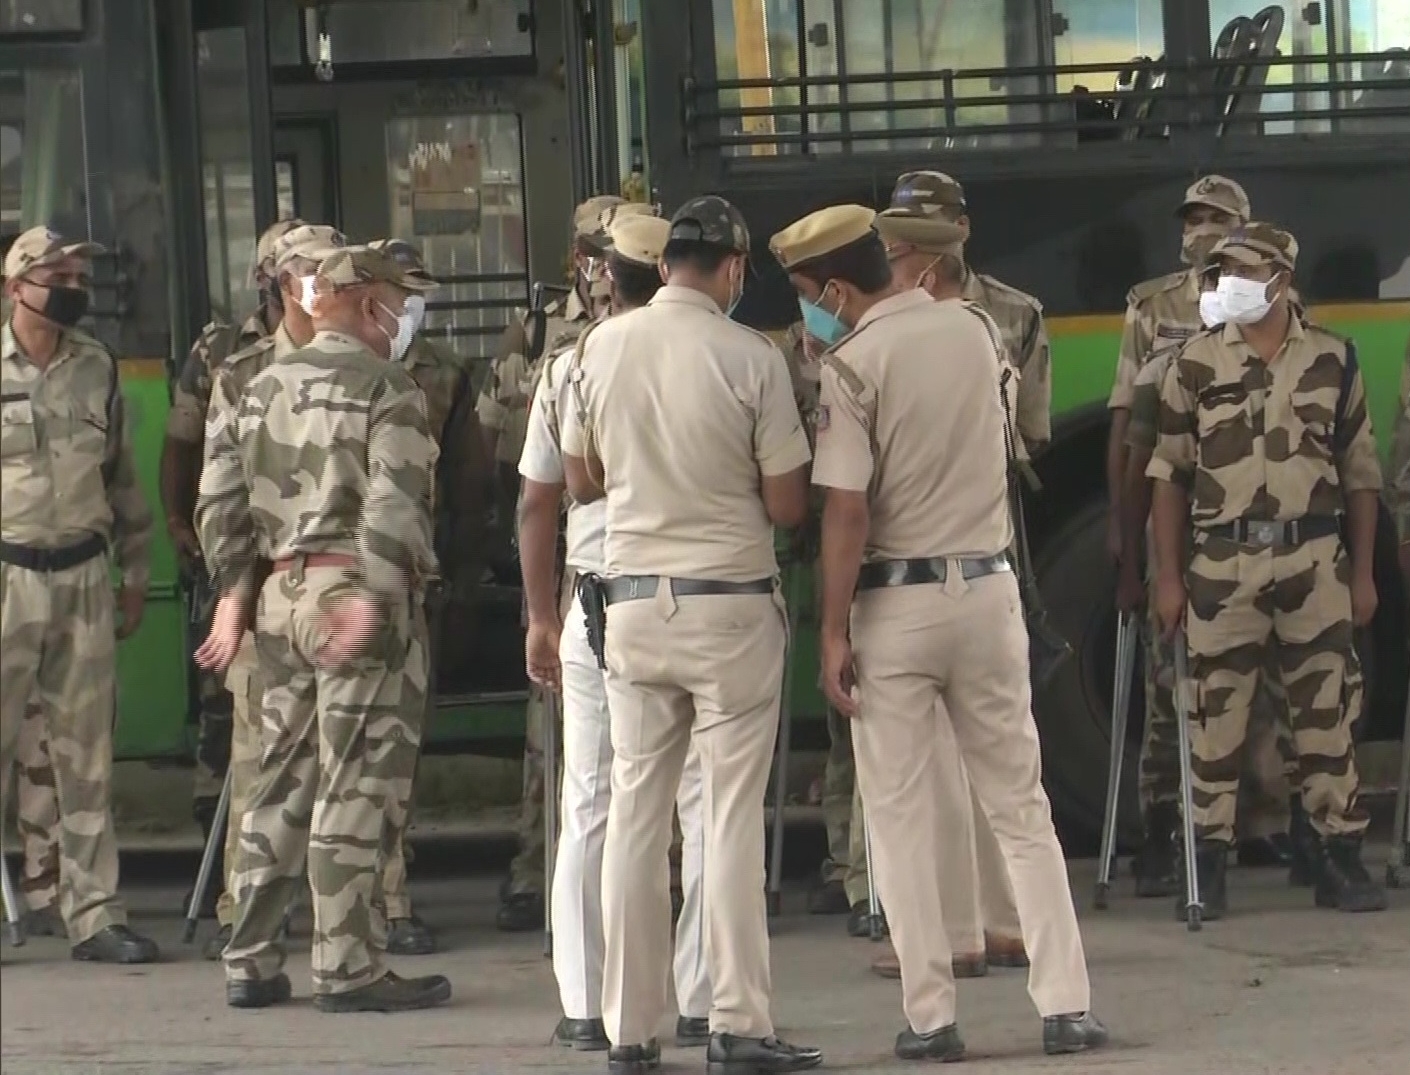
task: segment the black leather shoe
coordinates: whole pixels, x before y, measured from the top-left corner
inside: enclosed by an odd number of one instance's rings
[[[541,894],[530,892],[508,894],[504,899],[497,913],[496,926],[498,930],[506,932],[526,932],[543,929],[545,917],[544,901]]]
[[[428,925],[417,915],[413,914],[408,917],[388,920],[386,951],[391,954],[414,956],[434,953],[437,947],[435,935]]]
[[[1348,912],[1373,912],[1386,910],[1387,896],[1385,890],[1371,878],[1361,859],[1361,838],[1354,836],[1319,837],[1314,834],[1317,849],[1315,885],[1315,902],[1318,907],[1333,908]]]
[[[660,1046],[655,1038],[646,1043],[611,1047],[608,1054],[608,1071],[614,1075],[636,1075],[659,1068],[660,1063]]]
[[[343,993],[314,995],[314,1004],[321,1011],[328,1013],[376,1012],[394,1012],[425,1009],[444,1003],[451,995],[451,984],[445,977],[437,975],[406,979],[389,972],[381,978],[365,986]]]
[[[897,1036],[894,1052],[897,1057],[904,1060],[925,1060],[941,1062],[955,1062],[964,1058],[965,1046],[954,1023],[922,1035],[908,1027]]]
[[[1227,910],[1227,873],[1229,845],[1221,841],[1211,840],[1199,840],[1196,846],[1196,866],[1202,904],[1201,917],[1203,921],[1214,921],[1222,918]],[[1182,879],[1182,888],[1175,900],[1175,917],[1182,922],[1187,918],[1186,900]]]
[[[700,1018],[681,1016],[677,1019],[675,1038],[677,1046],[689,1048],[705,1046],[709,1044],[710,1038],[709,1021],[707,1017]]]
[[[71,949],[71,956],[74,960],[124,964],[142,964],[156,962],[159,957],[159,950],[155,942],[134,932],[125,925],[110,925]]]
[[[869,912],[869,901],[860,901],[851,907],[847,925],[848,935],[855,938],[867,938],[871,936],[872,917]],[[886,935],[888,931],[883,913],[881,917],[881,935]]]
[[[769,1075],[813,1069],[822,1063],[822,1055],[819,1049],[791,1045],[774,1036],[760,1039],[739,1037],[718,1033],[711,1036],[707,1050],[707,1075]]]
[[[1268,837],[1255,837],[1239,841],[1237,849],[1237,862],[1240,867],[1255,868],[1287,867],[1291,865],[1290,845],[1286,834],[1276,834]]]
[[[828,881],[819,883],[808,892],[807,901],[807,912],[812,915],[840,915],[847,914],[852,910],[842,881]]]
[[[588,1019],[572,1019],[564,1016],[558,1023],[554,1030],[553,1039],[554,1044],[580,1051],[605,1051],[611,1047],[602,1018]]]
[[[264,1008],[289,1001],[292,995],[291,982],[287,975],[281,972],[268,979],[250,980],[227,980],[226,985],[227,1004],[233,1008],[252,1009]]]
[[[1054,1055],[1082,1052],[1102,1046],[1109,1040],[1108,1030],[1090,1011],[1045,1017],[1043,1021],[1043,1042],[1045,1054]]]
[[[223,957],[224,950],[228,946],[232,936],[233,927],[229,925],[220,927],[216,933],[207,941],[203,949],[203,958],[209,961],[220,961]]]

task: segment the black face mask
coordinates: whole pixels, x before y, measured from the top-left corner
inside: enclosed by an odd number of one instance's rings
[[[47,297],[42,307],[35,307],[21,300],[22,305],[53,323],[65,328],[70,328],[77,324],[87,311],[89,303],[89,294],[86,289],[48,285],[47,290]]]

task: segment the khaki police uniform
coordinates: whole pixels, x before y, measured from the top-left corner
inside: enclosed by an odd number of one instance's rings
[[[904,1008],[912,1031],[923,1036],[955,1024],[955,990],[939,849],[953,838],[954,822],[942,813],[942,803],[966,800],[945,746],[953,744],[1004,854],[1032,964],[1029,991],[1044,1017],[1086,1012],[1091,992],[1064,862],[1041,781],[1039,742],[1031,710],[1027,638],[1017,585],[1005,554],[1011,540],[1000,364],[987,321],[962,299],[938,302],[917,289],[885,297],[862,316],[851,334],[835,345],[824,368],[814,484],[867,495],[871,521],[850,622],[860,713],[852,728],[859,782],[871,833],[876,879],[900,961]],[[845,205],[811,215],[773,238],[773,250],[788,270],[864,237],[871,224]]]
[[[603,1015],[608,1037],[618,1046],[649,1042],[665,1009],[670,908],[665,867],[672,805],[691,743],[699,751],[705,789],[704,924],[712,996],[710,1031],[754,1040],[771,1036],[769,949],[764,900],[764,800],[778,727],[787,630],[771,527],[759,491],[760,475],[785,475],[807,464],[809,452],[782,355],[767,339],[729,320],[709,296],[686,287],[665,286],[646,307],[614,317],[596,327],[583,348],[580,404],[563,415],[563,451],[604,475],[606,508],[605,571],[607,582],[606,672],[614,762],[603,871],[604,962]],[[715,197],[690,202],[680,210],[709,242],[747,252],[748,234],[734,209]]]
[[[118,854],[111,810],[112,747],[116,694],[116,645],[112,569],[120,570],[124,588],[146,591],[150,575],[149,552],[152,517],[134,469],[129,422],[115,358],[99,341],[76,329],[61,330],[56,351],[42,368],[23,352],[8,320],[0,329],[0,627],[0,802],[5,801],[27,709],[38,701],[47,734],[31,738],[34,758],[46,740],[58,802],[59,903],[70,941],[78,948],[109,927],[126,925],[126,913],[117,896]],[[68,257],[89,258],[102,249],[91,243],[71,243],[41,226],[20,234],[5,257],[4,278],[17,279]]]

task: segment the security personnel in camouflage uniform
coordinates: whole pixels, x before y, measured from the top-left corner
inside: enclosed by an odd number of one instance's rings
[[[95,244],[71,241],[43,226],[21,233],[4,258],[4,292],[12,310],[0,333],[0,647],[0,803],[5,801],[26,709],[36,698],[43,710],[59,805],[60,907],[75,960],[147,963],[159,957],[155,943],[130,931],[117,893],[119,863],[111,810],[112,746],[116,692],[115,640],[132,636],[142,619],[149,578],[150,512],[134,470],[128,423],[116,359],[96,340],[74,327],[86,312]],[[111,575],[114,565],[122,576],[115,603]]]
[[[511,528],[519,483],[517,470],[527,428],[528,415],[543,356],[554,354],[573,343],[592,318],[592,287],[601,275],[607,240],[601,217],[614,206],[629,204],[612,194],[590,198],[578,206],[573,215],[573,289],[566,298],[548,305],[543,351],[531,362],[528,356],[530,329],[527,314],[511,323],[500,342],[499,354],[477,403],[477,412],[498,477],[497,513],[502,536]],[[501,903],[496,919],[499,930],[528,931],[543,927],[545,909],[542,726],[549,710],[543,690],[531,683],[526,716],[526,738],[518,834],[519,848],[500,891]]]
[[[1110,511],[1108,545],[1122,578],[1118,593],[1122,611],[1135,611],[1143,594],[1138,553],[1144,533],[1126,533],[1125,489],[1132,460],[1127,438],[1139,371],[1156,357],[1178,349],[1204,328],[1200,315],[1200,273],[1214,244],[1234,227],[1247,222],[1251,210],[1243,187],[1226,177],[1210,174],[1190,184],[1178,212],[1183,222],[1181,258],[1188,268],[1135,285],[1129,295],[1115,381],[1108,403],[1113,421],[1107,462]],[[1140,783],[1145,839],[1135,865],[1137,895],[1153,897],[1172,894],[1177,887],[1174,834],[1178,821],[1179,773],[1174,704],[1174,672],[1168,647],[1160,645],[1158,630],[1147,631],[1144,658],[1146,715],[1140,759]],[[1257,710],[1250,767],[1261,776],[1262,798],[1273,804],[1271,823],[1251,810],[1250,827],[1266,837],[1287,828],[1284,789],[1276,787],[1277,773],[1289,769],[1293,751],[1276,700],[1261,697]],[[1249,839],[1240,852],[1248,864],[1286,861],[1287,849],[1283,843]]]
[[[215,599],[208,586],[192,584],[201,572],[200,551],[192,522],[202,461],[204,429],[213,378],[228,357],[272,335],[283,317],[282,300],[274,273],[275,243],[304,222],[293,218],[271,225],[258,239],[252,273],[260,298],[259,308],[239,327],[215,319],[205,326],[192,347],[174,385],[159,471],[159,487],[168,533],[189,588],[188,599],[197,601],[196,619],[208,625]],[[196,671],[196,681],[200,706],[192,812],[207,839],[230,757],[232,700],[220,678]],[[218,889],[210,885],[203,914],[216,913],[224,925],[228,920],[228,908],[217,903]]]
[[[401,362],[424,395],[430,431],[439,445],[435,505],[435,547],[444,577],[426,593],[426,615],[413,618],[413,625],[427,633],[418,642],[428,661],[423,675],[408,674],[404,699],[407,724],[418,722],[423,737],[429,733],[437,668],[431,657],[438,649],[441,611],[452,596],[463,605],[472,599],[482,561],[482,520],[490,470],[470,388],[470,372],[453,357],[418,331]],[[423,955],[435,951],[435,937],[427,924],[412,911],[407,885],[407,865],[411,859],[404,838],[410,815],[394,818],[382,881],[389,954]],[[420,253],[406,241],[388,238],[367,245],[393,259],[407,273],[434,286]]]
[[[406,980],[386,971],[370,910],[377,901],[389,832],[408,805],[422,728],[404,709],[405,679],[426,666],[412,621],[421,615],[420,589],[437,570],[433,548],[433,490],[437,448],[429,428],[424,396],[401,362],[416,332],[424,304],[410,302],[432,286],[380,251],[354,246],[323,260],[315,278],[314,337],[309,345],[274,361],[233,400],[218,385],[207,430],[208,447],[196,517],[203,549],[221,593],[211,633],[196,655],[206,667],[227,667],[240,643],[250,601],[259,593],[255,628],[262,696],[262,754],[249,808],[243,816],[234,871],[237,918],[224,958],[229,1005],[261,1008],[288,1000],[292,991],[278,934],[287,906],[301,888],[305,851],[314,906],[313,971],[315,1007],[329,1012],[410,1010],[443,1003],[451,986],[442,976]]]
[[[1298,249],[1294,236],[1267,223],[1248,223],[1218,242],[1210,256],[1220,264],[1219,299],[1225,323],[1197,336],[1175,357],[1162,385],[1157,444],[1147,473],[1155,480],[1156,612],[1168,637],[1184,622],[1196,697],[1192,726],[1194,815],[1205,918],[1217,918],[1225,911],[1227,854],[1233,834],[1241,753],[1259,679],[1270,674],[1282,684],[1300,761],[1317,905],[1356,912],[1384,909],[1385,895],[1361,861],[1361,841],[1369,817],[1360,805],[1352,727],[1364,700],[1352,629],[1372,620],[1377,600],[1372,566],[1381,477],[1354,344],[1302,319],[1288,297]]]
[[[209,375],[202,374],[198,383],[208,406],[218,387],[229,399],[238,399],[245,386],[272,362],[306,345],[314,335],[310,311],[312,277],[320,260],[346,245],[343,235],[330,226],[301,224],[278,237],[269,249],[266,273],[277,295],[269,304],[283,313],[272,332],[223,359]],[[220,875],[224,888],[214,908],[220,928],[204,946],[205,959],[219,960],[233,929],[233,870],[241,823],[258,770],[260,747],[260,698],[253,632],[248,630],[236,656],[222,676],[202,671],[202,675],[222,685],[231,698],[231,733],[228,749],[231,778],[231,791]],[[203,429],[202,444],[210,449]]]

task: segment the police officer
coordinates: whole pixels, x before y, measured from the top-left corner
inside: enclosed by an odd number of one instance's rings
[[[1227,852],[1233,833],[1239,757],[1259,679],[1269,674],[1283,689],[1302,774],[1302,801],[1310,821],[1316,905],[1358,912],[1385,908],[1385,893],[1367,874],[1359,851],[1368,816],[1357,800],[1359,787],[1351,728],[1362,703],[1363,687],[1353,649],[1353,627],[1370,623],[1377,601],[1372,562],[1381,480],[1363,386],[1352,344],[1299,317],[1288,298],[1298,247],[1293,235],[1268,223],[1249,223],[1219,241],[1210,255],[1220,266],[1218,293],[1225,324],[1197,336],[1173,359],[1162,385],[1158,440],[1147,473],[1155,480],[1156,612],[1168,636],[1184,623],[1197,697],[1192,732],[1195,830],[1205,918],[1217,918],[1225,911]]]
[[[283,300],[275,273],[275,247],[281,238],[305,223],[300,219],[288,219],[274,223],[259,236],[251,275],[259,293],[259,307],[240,327],[213,319],[199,334],[175,382],[161,454],[159,488],[168,534],[189,586],[201,572],[201,556],[192,521],[202,463],[204,427],[214,377],[228,357],[274,334],[283,316]],[[196,669],[199,705],[193,814],[208,840],[229,759],[233,701],[220,678]],[[203,914],[215,913],[224,927],[229,921],[229,899],[223,892],[210,885]],[[198,603],[197,616],[208,625],[215,598],[207,585],[193,585],[189,598]],[[216,872],[224,880],[223,867]]]
[[[203,548],[221,593],[211,634],[197,653],[204,665],[221,669],[235,656],[262,559],[273,569],[261,586],[256,634],[263,713],[260,771],[243,818],[235,866],[236,923],[225,954],[228,1004],[235,1007],[263,1007],[288,1000],[291,990],[278,933],[287,907],[301,885],[305,848],[314,908],[313,973],[315,1006],[326,1012],[410,1010],[443,1003],[451,987],[440,975],[406,980],[386,970],[368,911],[375,904],[389,828],[409,799],[422,727],[408,718],[402,698],[409,664],[419,659],[412,620],[420,614],[418,589],[436,570],[432,541],[432,499],[437,448],[428,426],[424,395],[400,363],[418,326],[419,305],[407,301],[431,286],[381,251],[355,246],[323,260],[315,278],[314,337],[308,346],[276,360],[248,383],[238,400],[215,397],[196,517]]]
[[[603,849],[611,791],[612,750],[605,679],[590,646],[576,584],[582,574],[602,574],[605,501],[568,507],[566,565],[561,586],[555,585],[557,522],[565,490],[560,442],[560,413],[574,404],[571,381],[577,352],[575,345],[549,360],[534,397],[520,471],[524,481],[519,544],[529,616],[526,657],[530,678],[563,694],[562,828],[558,839],[551,905],[554,971],[565,1016],[555,1029],[555,1041],[581,1049],[607,1049],[609,1044],[601,1016],[603,951],[601,900]],[[704,962],[701,893],[703,842],[701,773],[697,754],[689,753],[677,802],[684,834],[681,869],[683,885],[682,912],[676,929],[675,990],[680,1012],[676,1036],[678,1045],[706,1045],[711,992]],[[644,306],[662,285],[657,267],[669,232],[669,222],[653,215],[635,215],[613,223],[605,276],[613,290],[612,311],[619,315]],[[591,326],[578,340],[583,345],[593,330]]]
[[[1137,609],[1142,591],[1139,560],[1124,554],[1128,537],[1139,550],[1142,534],[1126,535],[1121,527],[1126,513],[1123,488],[1131,462],[1126,437],[1136,380],[1141,368],[1159,354],[1181,346],[1201,330],[1199,274],[1214,244],[1234,227],[1249,221],[1249,200],[1241,185],[1221,175],[1205,175],[1190,185],[1177,212],[1182,221],[1181,259],[1187,268],[1135,285],[1129,294],[1115,381],[1108,403],[1112,418],[1107,463],[1109,505],[1108,546],[1121,578],[1118,595],[1123,612]],[[1173,669],[1168,648],[1160,646],[1158,630],[1147,633],[1144,660],[1147,711],[1140,757],[1140,783],[1145,839],[1134,865],[1137,896],[1156,897],[1173,893],[1177,887],[1174,834],[1178,823],[1179,763],[1174,716]],[[1273,735],[1259,734],[1260,753],[1254,767],[1260,773],[1276,773],[1283,761]],[[1268,729],[1283,724],[1276,701],[1261,699],[1257,726]],[[1248,861],[1286,861],[1279,848],[1250,841]],[[1282,816],[1285,797],[1280,788],[1268,795]],[[1269,828],[1286,828],[1286,817],[1279,816]],[[1292,755],[1284,732],[1282,749]]]
[[[115,640],[132,636],[142,619],[149,577],[150,512],[135,474],[117,361],[100,342],[74,327],[86,312],[96,243],[74,242],[41,225],[16,238],[4,259],[4,293],[12,310],[0,333],[0,648],[0,803],[5,800],[25,710],[36,698],[43,712],[58,798],[60,859],[59,901],[75,960],[146,964],[158,958],[157,945],[129,929],[117,891],[119,864],[111,810],[112,742],[116,693]],[[115,607],[111,575],[114,565],[122,576]]]
[[[936,855],[946,836],[940,802],[964,793],[941,788],[957,771],[940,755],[952,741],[998,840],[1012,880],[1031,964],[1030,992],[1044,1020],[1043,1045],[1051,1053],[1081,1051],[1104,1043],[1107,1032],[1088,1010],[1090,988],[1065,866],[1040,780],[1039,743],[1030,708],[1027,636],[1016,583],[1005,554],[1011,540],[998,331],[978,306],[959,299],[936,302],[922,290],[895,284],[871,209],[848,204],[813,213],[775,235],[770,246],[798,291],[807,319],[838,323],[822,337],[838,338],[824,366],[813,482],[827,490],[823,521],[823,602],[820,642],[826,696],[852,723],[858,778],[871,835],[876,878],[900,959],[906,1026],[894,1048],[902,1059],[955,1060],[965,1051],[955,1024],[955,991]]]
[[[278,294],[267,303],[282,313],[272,333],[222,359],[209,373],[213,383],[200,382],[210,416],[216,413],[210,405],[217,384],[225,399],[238,400],[249,382],[273,362],[309,344],[314,334],[311,310],[313,276],[319,262],[345,245],[344,236],[331,226],[301,224],[279,236],[269,248],[268,276]],[[215,907],[219,928],[204,946],[205,959],[218,961],[230,939],[234,917],[234,870],[242,820],[259,771],[261,696],[253,630],[246,630],[236,655],[221,676],[203,670],[203,675],[222,684],[230,696],[232,717],[229,757],[231,787],[221,875],[224,889]],[[202,444],[207,443],[203,427]]]
[[[529,357],[531,331],[527,314],[511,322],[500,341],[498,355],[476,405],[478,416],[497,475],[496,512],[500,521],[496,557],[503,559],[511,530],[519,484],[517,469],[523,447],[529,408],[541,364],[541,356]],[[524,931],[542,928],[544,917],[543,725],[549,710],[542,689],[532,683],[526,714],[526,737],[518,834],[519,848],[500,891],[501,903],[495,924],[504,931]],[[593,316],[592,287],[600,280],[605,241],[600,219],[606,210],[626,202],[615,195],[601,195],[585,200],[573,214],[572,292],[547,306],[542,355],[554,354],[574,341]]]
[[[662,259],[664,286],[645,308],[607,319],[586,340],[581,365],[581,402],[562,415],[565,482],[579,504],[606,497],[605,578],[591,589],[606,606],[605,659],[614,761],[603,870],[604,966],[603,1012],[613,1072],[640,1072],[660,1063],[654,1031],[666,1003],[669,904],[665,864],[673,800],[691,742],[699,752],[705,786],[704,916],[712,993],[707,1064],[718,1075],[805,1070],[821,1063],[820,1052],[783,1043],[773,1033],[764,892],[764,800],[778,726],[787,630],[770,525],[797,527],[806,516],[808,448],[781,353],[766,339],[727,318],[743,291],[750,236],[739,211],[717,196],[690,199],[675,213]]]

